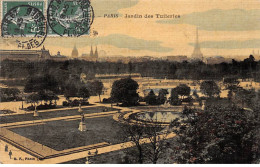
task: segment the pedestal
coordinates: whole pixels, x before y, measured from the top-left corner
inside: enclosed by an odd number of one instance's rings
[[[86,131],[87,130],[86,125],[84,122],[80,122],[79,126],[78,130],[79,128],[79,131]]]
[[[79,107],[78,112],[81,113],[82,113],[81,103],[80,105],[79,103]]]
[[[170,105],[166,100],[165,103],[163,105],[164,108],[169,108],[170,106]]]
[[[89,157],[86,157],[86,161],[85,164],[90,164]]]
[[[33,114],[34,117],[38,117],[39,115],[38,111],[36,109],[34,112],[34,116]]]

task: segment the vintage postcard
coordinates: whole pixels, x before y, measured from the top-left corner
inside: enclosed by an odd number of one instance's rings
[[[0,47],[0,164],[6,164],[260,164],[260,0],[0,0]]]

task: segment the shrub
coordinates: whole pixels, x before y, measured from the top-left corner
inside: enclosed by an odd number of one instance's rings
[[[113,102],[111,98],[104,98],[103,101],[103,103],[112,103]]]
[[[80,103],[82,105],[80,106],[85,106],[89,105],[89,102],[81,100],[76,99],[72,101],[71,100],[67,101],[63,101],[63,106],[71,106],[69,107],[79,106]]]
[[[45,104],[43,105],[38,105],[36,108],[37,110],[41,110],[54,109],[56,108],[56,105],[53,105]],[[31,105],[32,106],[27,107],[26,110],[29,111],[34,111],[35,110],[35,107]]]

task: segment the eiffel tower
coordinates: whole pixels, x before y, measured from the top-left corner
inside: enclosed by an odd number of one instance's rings
[[[195,60],[201,60],[202,62],[203,58],[203,55],[200,49],[199,41],[198,36],[199,36],[198,33],[198,27],[196,30],[196,41],[193,53],[192,52],[191,58]]]

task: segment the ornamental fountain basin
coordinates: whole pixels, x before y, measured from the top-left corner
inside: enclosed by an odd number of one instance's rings
[[[180,118],[180,112],[172,111],[151,111],[153,112],[147,111],[143,111],[145,112],[140,112],[131,114],[129,117],[130,120],[134,120],[142,122],[163,123],[167,123],[167,124],[176,119],[176,118]]]

